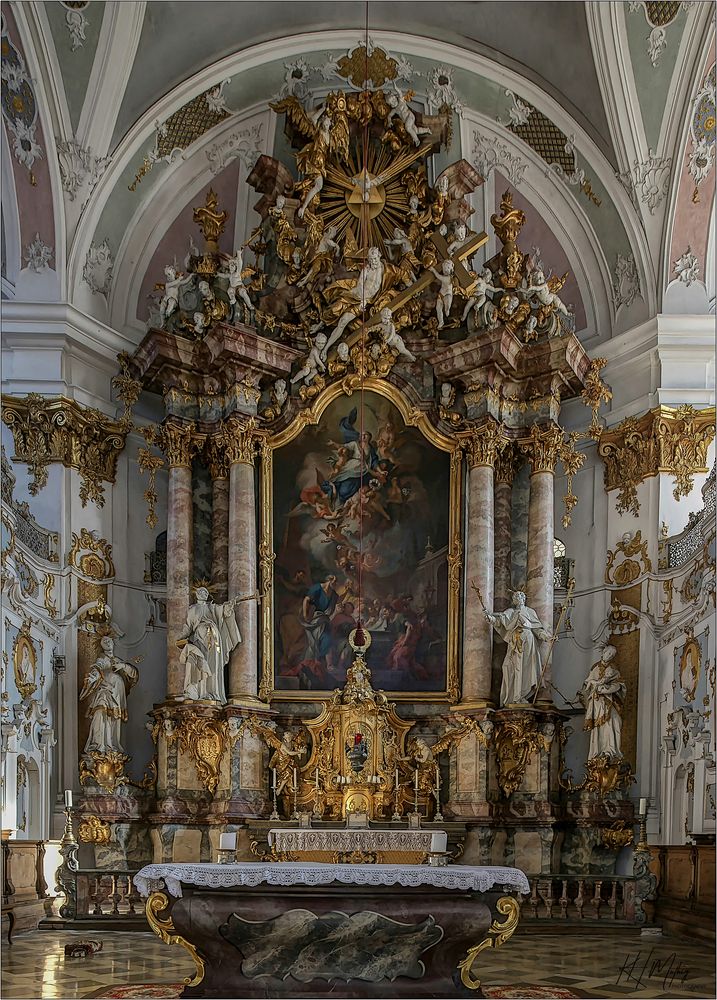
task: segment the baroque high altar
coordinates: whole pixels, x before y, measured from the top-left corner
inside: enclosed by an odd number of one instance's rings
[[[496,240],[472,229],[469,196],[483,180],[465,159],[435,171],[450,138],[450,113],[422,114],[412,108],[410,95],[389,84],[356,92],[332,91],[315,109],[290,96],[273,105],[295,154],[296,171],[263,154],[248,175],[261,224],[231,255],[218,250],[228,217],[213,190],[193,212],[202,240],[183,265],[167,264],[158,315],[132,358],[122,354],[115,384],[129,411],[143,392],[163,398],[164,417],[146,427],[138,466],[148,477],[149,524],[157,524],[155,477],[167,465],[166,580],[166,699],[150,713],[157,771],[129,790],[118,728],[93,726],[82,760],[83,810],[123,824],[148,817],[155,861],[214,859],[222,831],[237,831],[239,857],[270,856],[268,828],[310,813],[315,825],[340,822],[355,811],[380,824],[403,824],[411,813],[442,822],[471,863],[515,864],[530,872],[568,871],[570,852],[584,858],[616,820],[629,827],[633,811],[625,793],[632,778],[616,737],[597,743],[580,786],[565,774],[566,715],[554,707],[550,659],[562,618],[554,605],[554,519],[556,470],[566,477],[564,524],[577,501],[570,483],[584,460],[575,443],[602,432],[597,410],[611,395],[573,331],[573,317],[559,294],[567,276],[547,276],[519,243],[525,217],[507,191],[491,221]],[[84,695],[90,712],[110,690],[121,721],[137,672],[104,646]],[[593,415],[585,432],[563,432],[560,405],[579,396]],[[527,510],[513,511],[514,480],[525,467],[529,481]],[[527,554],[514,559],[515,519],[527,520]],[[612,713],[594,719],[600,732],[619,716],[619,674]],[[197,539],[211,539],[200,560]]]

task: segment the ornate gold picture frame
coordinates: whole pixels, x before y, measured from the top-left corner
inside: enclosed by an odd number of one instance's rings
[[[37,654],[28,631],[21,629],[14,640],[12,654],[14,675],[17,689],[23,699],[31,696],[37,689],[36,679],[37,663]]]
[[[379,674],[377,686],[385,688],[392,699],[399,701],[453,702],[459,699],[459,620],[462,553],[461,532],[462,454],[458,440],[438,431],[424,411],[417,408],[392,384],[374,377],[366,379],[363,386],[364,400],[376,394],[397,410],[405,429],[416,429],[410,435],[415,451],[421,439],[443,456],[437,460],[443,471],[444,482],[434,483],[436,495],[444,496],[447,508],[440,519],[444,530],[444,564],[441,568],[441,584],[445,610],[433,646],[446,661],[439,686],[424,678],[411,689],[406,686],[406,672],[411,670],[411,652],[406,653],[408,625],[395,626],[403,643],[396,642],[388,655],[393,666],[405,666],[403,674],[397,669],[394,676],[401,677],[400,689],[391,689]],[[275,488],[287,474],[284,466],[275,467],[276,453],[295,439],[309,426],[318,427],[326,410],[338,401],[340,412],[361,408],[361,390],[337,383],[326,388],[290,425],[263,441],[261,455],[260,575],[262,595],[262,649],[260,697],[275,700],[313,700],[327,696],[342,681],[300,690],[279,687],[276,678],[281,643],[277,641],[277,596],[287,584],[281,575],[281,555],[287,538],[274,538],[277,516],[283,524],[289,524],[286,495],[275,496]],[[312,524],[320,515],[308,514],[308,522],[316,536],[315,546],[323,545],[323,537],[335,543],[340,531],[327,506],[320,523]],[[297,574],[295,589],[299,596],[318,584],[303,574]],[[350,432],[351,415],[358,433],[360,418],[352,413],[342,419],[344,429]],[[369,667],[380,667],[378,652]],[[438,539],[429,539],[426,545],[438,548]],[[346,579],[344,575],[342,600],[346,601]],[[324,551],[341,551],[339,546],[327,546]],[[376,548],[377,557],[384,557],[383,549]],[[331,594],[334,609],[339,598]],[[432,627],[424,617],[426,631]],[[322,478],[318,469],[314,482]],[[321,504],[320,488],[316,495]],[[300,508],[296,516],[304,516]],[[343,396],[347,405],[340,405]],[[340,568],[335,575],[342,577]]]
[[[679,685],[685,699],[689,704],[695,700],[702,667],[702,651],[698,640],[691,635],[683,648],[679,663]]]

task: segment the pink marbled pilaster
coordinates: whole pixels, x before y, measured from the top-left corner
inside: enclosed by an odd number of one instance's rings
[[[229,521],[229,482],[227,478],[213,478],[212,536],[212,584],[214,588],[214,600],[219,603],[226,600],[228,591],[228,543]]]
[[[511,587],[512,580],[511,571],[512,547],[512,483],[496,479],[494,490],[494,523],[495,527],[494,550],[494,589],[493,610],[500,612],[510,606],[512,598]],[[497,696],[500,687],[502,675],[502,665],[506,651],[506,643],[494,631],[493,638],[493,690]]]
[[[180,651],[176,643],[185,623],[190,601],[193,539],[192,469],[182,465],[169,467],[168,488],[167,562],[167,696],[171,698],[183,694],[183,672],[179,662]]]
[[[552,634],[553,623],[554,545],[554,473],[547,471],[538,471],[531,474],[528,522],[528,541],[526,587],[527,604],[535,610],[546,630]],[[552,700],[549,688],[542,691],[539,697]],[[546,685],[551,679],[551,671],[549,666],[544,674]],[[542,656],[547,651],[544,646]]]
[[[491,627],[486,621],[478,598],[470,585],[473,581],[481,592],[486,608],[490,611],[493,606],[494,504],[493,470],[492,466],[475,466],[468,471],[468,508],[466,542],[466,594],[465,598],[462,703],[469,703],[491,699]]]
[[[257,588],[257,546],[254,466],[243,462],[235,462],[230,466],[229,495],[228,598],[253,594]],[[244,600],[236,606],[236,617],[242,640],[231,656],[228,683],[228,699],[242,701],[257,698],[258,646],[257,602],[253,600]]]

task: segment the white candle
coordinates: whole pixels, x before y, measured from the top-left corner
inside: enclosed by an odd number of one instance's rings
[[[639,815],[646,815],[648,810],[648,799],[643,797],[644,798],[640,798],[639,805]]]
[[[436,764],[436,788],[440,790],[440,772],[439,765]]]
[[[295,790],[298,787],[297,782],[297,770],[295,767],[293,770],[293,786]]]
[[[395,786],[397,790],[399,786],[399,772],[397,767],[395,770]]]
[[[276,768],[272,768],[272,788],[276,790],[277,784],[277,775]]]
[[[65,808],[71,808],[73,804],[73,796],[71,790],[67,789],[64,793]]]
[[[226,832],[220,834],[219,845],[219,850],[236,850],[236,832]]]
[[[318,766],[315,771],[315,786],[317,790],[319,787],[319,773]]]
[[[414,778],[414,782],[415,790],[418,791],[419,783],[419,776],[418,769],[416,769],[415,772]]]

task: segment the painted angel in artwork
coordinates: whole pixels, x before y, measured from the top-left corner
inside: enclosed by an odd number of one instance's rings
[[[333,151],[344,159],[348,154],[348,122],[345,106],[336,101],[309,114],[295,96],[291,95],[278,102],[269,105],[278,114],[285,113],[292,126],[309,140],[296,156],[297,166],[305,178],[296,188],[304,196],[297,214],[302,220],[308,207],[316,196],[320,194],[325,180],[329,153]]]

